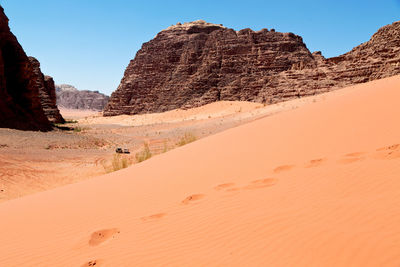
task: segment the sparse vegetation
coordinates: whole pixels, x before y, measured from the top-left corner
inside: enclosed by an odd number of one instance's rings
[[[121,170],[119,169],[127,168],[129,166],[127,158],[117,154],[115,154],[113,158],[112,164],[113,170],[114,171]]]
[[[107,173],[108,173],[120,170],[126,168],[130,165],[131,165],[131,161],[125,156],[118,154],[114,154],[113,158],[111,162],[111,165],[106,164],[106,161],[102,163],[103,167]]]
[[[89,128],[85,127],[84,127],[76,126],[78,127],[74,127],[73,130],[75,133],[87,131]]]
[[[139,163],[144,161],[152,157],[152,154],[149,147],[148,143],[145,143],[144,146],[143,150],[137,153],[136,153],[135,157],[137,162]]]
[[[182,146],[195,141],[197,140],[197,138],[193,133],[187,132],[180,138],[180,140],[175,144],[178,146]]]
[[[66,120],[65,122],[61,123],[53,123],[53,126],[61,130],[70,131],[71,131],[75,128],[68,126],[64,126],[67,124],[75,124],[79,122],[76,120]]]
[[[82,128],[80,127],[75,127],[73,131],[76,132],[81,132],[82,130]]]
[[[162,145],[164,145],[162,153],[166,153],[168,150],[167,142],[168,141],[164,140],[164,144]]]

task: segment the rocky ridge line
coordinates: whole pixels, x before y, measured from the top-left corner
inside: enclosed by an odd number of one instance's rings
[[[144,44],[125,70],[124,76],[118,88],[112,95],[104,112],[105,116],[159,112],[180,108],[189,108],[196,107],[220,100],[240,100],[267,103],[275,103],[295,98],[317,94],[359,83],[400,74],[400,21],[379,29],[368,42],[356,47],[351,51],[341,56],[325,59],[320,52],[310,53],[301,37],[291,33],[280,33],[273,30],[264,29],[255,32],[250,29],[237,31],[215,24],[198,21],[191,23],[177,24],[162,31],[152,40]]]

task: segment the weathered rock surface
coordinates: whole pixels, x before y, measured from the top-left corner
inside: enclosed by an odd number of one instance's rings
[[[258,102],[274,103],[304,96],[320,93],[350,85],[390,76],[400,74],[400,21],[381,28],[369,41],[338,57],[325,59],[320,52],[310,53],[300,36],[290,33],[281,33],[265,29],[255,32],[250,29],[235,31],[220,25],[197,21],[192,23],[178,24],[160,32],[154,39],[144,44],[130,63],[118,88],[112,95],[104,112],[104,116],[157,112],[161,112],[177,108],[190,108],[221,100],[242,100]]]
[[[56,99],[56,91],[54,81],[52,77],[43,75],[40,69],[40,64],[38,60],[33,57],[29,57],[29,60],[33,69],[33,74],[34,74],[33,78],[36,86],[39,90],[39,96],[43,110],[49,121],[53,123],[63,123],[65,122],[57,106]]]
[[[56,89],[57,101],[58,106],[70,109],[90,110],[102,111],[108,102],[109,96],[103,94],[98,91],[80,90],[77,89],[71,85],[62,84],[64,85],[56,85]]]
[[[15,37],[11,32],[8,25],[8,19],[3,9],[0,5],[0,128],[12,128],[24,130],[39,130],[46,131],[52,129],[52,123],[60,123],[64,121],[57,108],[56,101],[54,83],[53,79],[49,76],[44,76],[40,69],[40,64],[35,58],[27,56]]]
[[[5,128],[12,128],[26,130],[51,130],[51,124],[44,113],[39,95],[39,89],[36,83],[35,76],[31,63],[16,38],[11,32],[8,25],[8,19],[0,5],[0,127]]]

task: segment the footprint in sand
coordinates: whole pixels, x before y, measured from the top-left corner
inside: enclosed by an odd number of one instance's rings
[[[92,233],[89,241],[89,245],[92,246],[96,246],[101,244],[110,239],[111,239],[115,238],[119,233],[120,235],[120,230],[116,228],[112,228],[114,229],[106,229],[97,231]]]
[[[261,179],[252,181],[251,184],[243,188],[246,189],[258,189],[272,186],[276,184],[277,180],[273,178],[268,178],[264,179]]]
[[[374,157],[378,159],[393,159],[400,158],[400,144],[395,144],[393,145],[377,149],[377,152]]]
[[[377,149],[376,151],[393,151],[400,150],[400,144],[395,144],[385,147]]]
[[[154,214],[149,216],[141,217],[141,220],[145,222],[157,220],[162,218],[166,216],[168,214],[164,213],[156,213],[158,214]]]
[[[294,165],[284,165],[276,167],[273,171],[275,173],[283,172],[284,171],[288,171],[294,168]]]
[[[349,153],[344,156],[346,157],[360,157],[366,154],[364,153],[366,152],[352,152],[354,153]]]
[[[232,187],[234,188],[229,188],[224,191],[228,192],[237,192],[241,190],[241,188],[237,187]]]
[[[194,194],[192,195],[191,195],[186,198],[182,201],[182,204],[188,204],[195,201],[199,200],[205,197],[205,195],[201,194]]]
[[[320,158],[318,159],[314,159],[309,161],[305,167],[308,168],[318,167],[319,166],[323,164],[326,160],[325,158]]]
[[[354,152],[345,155],[344,158],[340,159],[338,162],[342,164],[348,164],[360,161],[364,159],[363,155],[366,153],[362,152]]]
[[[94,266],[98,267],[96,266],[101,266],[100,263],[101,265],[101,261],[97,260],[92,260],[80,266],[83,267],[90,267]]]
[[[223,190],[225,190],[234,186],[236,184],[234,183],[223,183],[225,184],[220,184],[214,187],[214,189],[218,191]]]

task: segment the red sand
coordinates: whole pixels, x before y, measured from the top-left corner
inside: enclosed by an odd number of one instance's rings
[[[323,102],[312,103],[223,132],[171,151],[124,170],[83,182],[21,198],[0,204],[0,262],[2,266],[179,266],[400,266],[400,104],[400,76],[348,88],[328,94]]]

